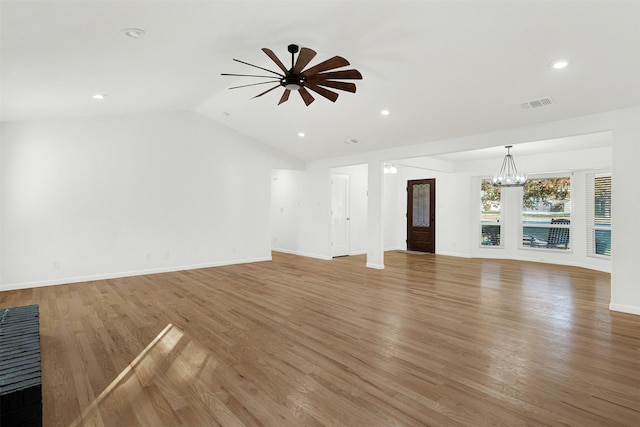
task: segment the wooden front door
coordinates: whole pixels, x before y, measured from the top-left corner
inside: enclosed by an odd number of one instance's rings
[[[407,188],[407,249],[413,251],[428,252],[435,253],[435,179],[424,179],[420,180],[409,180]]]

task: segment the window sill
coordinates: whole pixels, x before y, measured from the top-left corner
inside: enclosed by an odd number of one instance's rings
[[[573,252],[572,248],[566,249],[555,248],[537,247],[519,246],[518,249],[521,250],[534,251],[551,253],[572,254]]]
[[[592,254],[587,254],[587,257],[592,258],[604,260],[609,261],[611,261],[612,257],[612,255],[608,255]]]

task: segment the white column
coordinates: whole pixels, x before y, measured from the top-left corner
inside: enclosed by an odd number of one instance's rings
[[[522,234],[522,212],[521,203],[523,196],[523,187],[503,187],[501,190],[501,217],[503,237],[503,244],[506,252],[511,254],[516,255],[521,244]]]
[[[370,268],[380,269],[384,269],[384,238],[382,212],[383,190],[383,163],[378,161],[370,161],[368,164],[368,215],[367,228],[368,232],[367,251],[367,261],[366,266]]]
[[[640,128],[636,125],[630,128],[614,129],[613,133],[612,166],[612,268],[610,309],[640,315],[640,264],[638,254],[638,243],[640,239],[640,193],[637,186],[638,170],[638,159],[640,159]]]

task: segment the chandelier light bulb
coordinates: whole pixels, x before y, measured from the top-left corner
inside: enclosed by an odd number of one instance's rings
[[[385,163],[384,165],[383,172],[386,174],[395,174],[397,173],[397,169],[393,164],[389,163]]]
[[[513,146],[505,146],[508,151],[503,161],[500,171],[492,179],[493,185],[499,187],[514,187],[523,186],[526,181],[526,175],[517,170],[513,157],[510,153],[510,149]]]

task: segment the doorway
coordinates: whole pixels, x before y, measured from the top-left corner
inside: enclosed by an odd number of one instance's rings
[[[407,186],[407,250],[423,252],[435,253],[435,189],[435,179],[423,179],[419,180],[409,180]]]
[[[331,191],[331,253],[332,257],[345,256],[349,255],[350,251],[350,202],[349,197],[350,179],[349,175],[337,174],[332,174]]]

